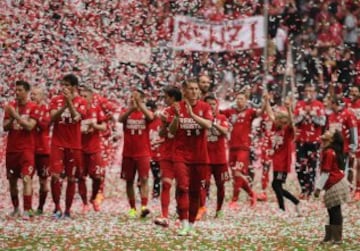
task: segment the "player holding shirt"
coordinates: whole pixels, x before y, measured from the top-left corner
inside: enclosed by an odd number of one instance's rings
[[[256,203],[256,195],[250,187],[247,179],[245,176],[249,175],[248,169],[250,160],[251,130],[253,120],[258,116],[262,114],[265,108],[264,104],[261,110],[256,110],[253,108],[249,108],[246,93],[240,92],[236,97],[236,107],[221,111],[228,119],[232,126],[229,144],[230,151],[229,160],[233,178],[233,195],[232,200],[230,203],[230,207],[237,207],[237,203],[241,187],[247,192],[251,199],[250,202],[253,207]]]
[[[29,83],[22,81],[16,81],[15,86],[16,100],[5,106],[5,114],[3,126],[4,130],[8,132],[8,137],[6,151],[6,163],[7,177],[9,181],[11,198],[14,209],[10,216],[16,217],[20,216],[17,182],[19,178],[23,180],[23,204],[24,210],[23,219],[28,220],[32,215],[32,177],[34,173],[34,152],[35,148],[34,133],[34,129],[37,123],[38,116],[38,112],[36,104],[28,100],[29,96],[30,87]]]
[[[227,161],[227,147],[226,136],[228,132],[229,125],[225,116],[219,113],[218,106],[219,106],[218,101],[213,95],[209,95],[204,98],[204,101],[208,103],[212,109],[212,111],[214,118],[212,122],[212,126],[208,132],[207,146],[210,160],[209,165],[209,169],[208,175],[206,181],[207,188],[210,184],[211,175],[215,176],[214,177],[217,189],[217,202],[216,213],[215,217],[221,217],[224,213],[221,211],[225,195],[225,190],[224,183],[229,180],[229,177]],[[206,199],[206,190],[202,190],[201,193],[200,207],[196,219],[199,220],[203,217],[202,216],[206,211],[205,203]]]
[[[86,178],[88,174],[92,180],[92,189],[91,202],[95,211],[100,211],[100,205],[95,199],[98,193],[101,184],[105,176],[105,169],[102,158],[101,147],[101,137],[100,132],[106,130],[106,124],[105,122],[106,118],[100,106],[95,102],[93,102],[93,89],[85,86],[81,91],[81,95],[87,102],[87,112],[84,118],[81,122],[82,144],[82,157],[83,169],[82,175],[79,179],[78,183],[79,193],[82,199],[83,205],[83,213],[87,213],[88,209]]]
[[[76,178],[81,177],[82,160],[81,141],[81,119],[86,115],[86,101],[78,95],[77,88],[79,84],[76,76],[72,74],[65,75],[61,81],[62,93],[52,99],[50,105],[50,116],[54,126],[51,144],[50,162],[51,186],[52,195],[55,206],[53,218],[58,219],[62,217],[62,211],[60,205],[62,181],[63,174],[67,178],[66,201],[66,206],[64,216],[66,218],[70,218],[70,212],[76,188]]]
[[[137,212],[135,202],[134,184],[136,171],[140,180],[141,204],[141,212],[140,217],[145,218],[150,212],[147,206],[149,189],[148,186],[148,182],[150,166],[150,148],[149,125],[154,118],[154,116],[152,112],[148,110],[144,102],[144,93],[138,89],[132,93],[128,109],[124,110],[118,120],[124,124],[124,140],[123,161],[121,173],[121,177],[126,181],[126,191],[130,206],[129,217],[133,218],[137,216]]]
[[[165,227],[169,227],[169,222],[168,218],[170,199],[170,191],[173,179],[176,177],[176,171],[173,166],[172,155],[172,145],[174,140],[174,136],[168,131],[169,124],[166,120],[168,117],[169,111],[171,110],[174,103],[181,101],[182,97],[181,91],[176,87],[171,86],[164,89],[165,94],[164,101],[167,106],[160,114],[160,118],[162,121],[162,127],[160,131],[159,135],[163,137],[164,141],[160,144],[160,171],[162,184],[161,197],[161,209],[162,213],[161,217],[157,217],[154,221],[155,224]]]
[[[37,209],[36,214],[39,215],[43,214],[43,209],[47,196],[49,190],[48,179],[49,175],[50,155],[50,118],[49,107],[46,102],[45,90],[41,87],[36,87],[32,89],[31,95],[31,99],[38,105],[39,115],[38,122],[35,128],[35,168],[39,177],[39,181],[40,185],[39,190],[39,204]]]
[[[184,100],[178,103],[174,103],[169,113],[168,122],[170,122],[169,130],[171,134],[175,135],[173,146],[173,166],[176,173],[178,209],[179,216],[182,226],[178,234],[183,236],[190,234],[194,231],[193,227],[200,204],[200,195],[201,187],[205,185],[207,172],[206,167],[209,163],[209,159],[207,147],[207,131],[211,126],[213,119],[210,106],[205,102],[199,100],[200,92],[199,86],[196,79],[191,79],[183,82],[183,90]]]

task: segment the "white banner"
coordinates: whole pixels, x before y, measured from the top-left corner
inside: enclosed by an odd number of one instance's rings
[[[151,59],[151,47],[133,46],[134,45],[124,44],[118,44],[115,49],[115,53],[118,60],[122,62],[130,62],[146,64],[150,63]]]
[[[264,27],[264,16],[255,16],[242,19],[224,21],[220,23],[211,22],[185,16],[175,16],[174,30],[172,44],[172,48],[179,50],[201,51],[214,52],[227,51],[244,50],[256,48],[260,48],[265,46]]]

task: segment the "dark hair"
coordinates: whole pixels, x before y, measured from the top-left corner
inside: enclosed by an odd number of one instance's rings
[[[164,93],[170,97],[174,97],[175,99],[175,101],[181,101],[182,97],[182,94],[178,87],[173,86],[169,86],[164,89]]]
[[[337,163],[340,169],[343,170],[345,169],[345,156],[343,150],[344,141],[341,133],[337,130],[336,130],[333,135],[331,144],[326,148],[330,148],[334,150],[336,154],[336,157]]]
[[[212,94],[208,94],[208,95],[204,97],[204,101],[206,102],[208,100],[217,100],[217,99],[214,94],[210,93]]]
[[[79,84],[78,78],[73,74],[68,74],[63,77],[63,81],[65,81],[69,83],[70,83],[71,86],[78,86]]]
[[[19,80],[15,82],[15,85],[18,86],[22,86],[27,92],[30,91],[31,87],[29,83],[23,80]]]
[[[183,81],[182,86],[183,88],[188,86],[189,83],[194,83],[198,84],[198,79],[196,78],[190,78],[188,79]]]
[[[146,107],[147,107],[151,110],[153,111],[157,109],[157,107],[156,102],[152,100],[148,100],[146,103]]]
[[[331,103],[336,105],[338,106],[342,106],[344,105],[344,101],[340,98],[336,96],[333,96],[331,100]]]

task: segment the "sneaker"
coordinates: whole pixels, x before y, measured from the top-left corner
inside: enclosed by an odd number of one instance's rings
[[[299,199],[302,200],[309,200],[309,198],[310,198],[308,194],[304,193],[302,193],[299,195]]]
[[[176,233],[180,236],[185,236],[189,235],[190,227],[188,226],[184,226]]]
[[[238,210],[240,207],[237,202],[238,201],[231,201],[229,204],[229,208],[233,210]]]
[[[257,200],[259,201],[266,202],[267,200],[267,196],[266,192],[263,192],[257,195]]]
[[[136,218],[137,217],[137,213],[136,209],[132,208],[128,211],[128,214],[129,218]]]
[[[100,210],[100,204],[97,204],[99,203],[95,200],[93,200],[92,203],[94,211],[99,212]]]
[[[140,216],[141,218],[145,218],[146,216],[150,214],[150,210],[145,206],[143,206],[141,210],[141,215]]]
[[[29,210],[25,210],[22,217],[23,220],[29,220],[33,217],[33,213],[31,209]]]
[[[198,210],[196,218],[196,222],[197,221],[201,220],[206,213],[207,210],[205,206],[204,207],[200,207]]]
[[[224,212],[221,210],[220,210],[216,212],[215,217],[216,218],[223,218],[224,216]]]
[[[64,213],[63,218],[65,220],[72,220],[71,214],[69,212],[65,212],[67,213]]]
[[[356,201],[360,201],[360,191],[356,191],[354,195],[354,200]]]
[[[168,227],[169,225],[169,220],[167,218],[163,217],[157,217],[154,221],[155,224],[163,227]]]
[[[104,199],[104,196],[102,192],[99,192],[96,196],[94,200],[95,202],[96,200],[96,203],[100,206]]]
[[[53,217],[55,220],[58,220],[62,218],[62,212],[58,210],[56,210],[55,212],[54,210]]]
[[[81,213],[83,214],[87,214],[89,212],[90,208],[91,207],[87,204],[83,204]]]
[[[38,208],[35,212],[35,216],[39,216],[43,215],[43,209]]]
[[[17,208],[15,208],[13,212],[10,213],[10,217],[15,218],[19,218],[21,215],[20,210]]]

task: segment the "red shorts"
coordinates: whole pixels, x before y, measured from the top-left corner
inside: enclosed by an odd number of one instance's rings
[[[83,153],[83,171],[82,175],[85,176],[89,175],[92,178],[101,178],[105,177],[105,168],[104,163],[102,159],[101,152],[96,152],[98,153]]]
[[[35,171],[34,164],[34,151],[32,150],[25,150],[22,152],[14,152],[6,153],[6,162],[7,178],[15,177],[17,178],[21,178],[27,175],[31,176],[32,177],[33,176]]]
[[[121,178],[127,181],[133,181],[135,180],[136,170],[138,173],[138,175],[140,179],[145,179],[149,177],[150,163],[150,157],[140,157],[136,158],[124,157],[123,160],[121,174]]]
[[[168,160],[160,160],[160,166],[161,178],[166,178],[173,179],[175,178],[174,165],[172,161]]]
[[[37,175],[41,178],[45,178],[49,177],[49,170],[50,160],[50,156],[46,154],[36,154],[35,157],[35,168],[37,172]]]
[[[248,170],[250,159],[250,151],[246,150],[232,150],[234,151],[230,151],[229,157],[229,161],[230,167],[233,172],[238,171],[239,171],[242,173],[247,175],[248,174]]]
[[[230,176],[228,170],[228,165],[226,164],[213,164],[209,166],[210,170],[210,173],[213,175],[216,182],[217,183],[223,183],[230,180]],[[209,181],[211,177],[211,175],[210,174]]]
[[[82,175],[82,151],[79,149],[72,149],[55,146],[52,146],[51,150],[50,161],[50,174],[61,174],[65,172],[66,177],[76,177],[74,176],[81,177]]]

